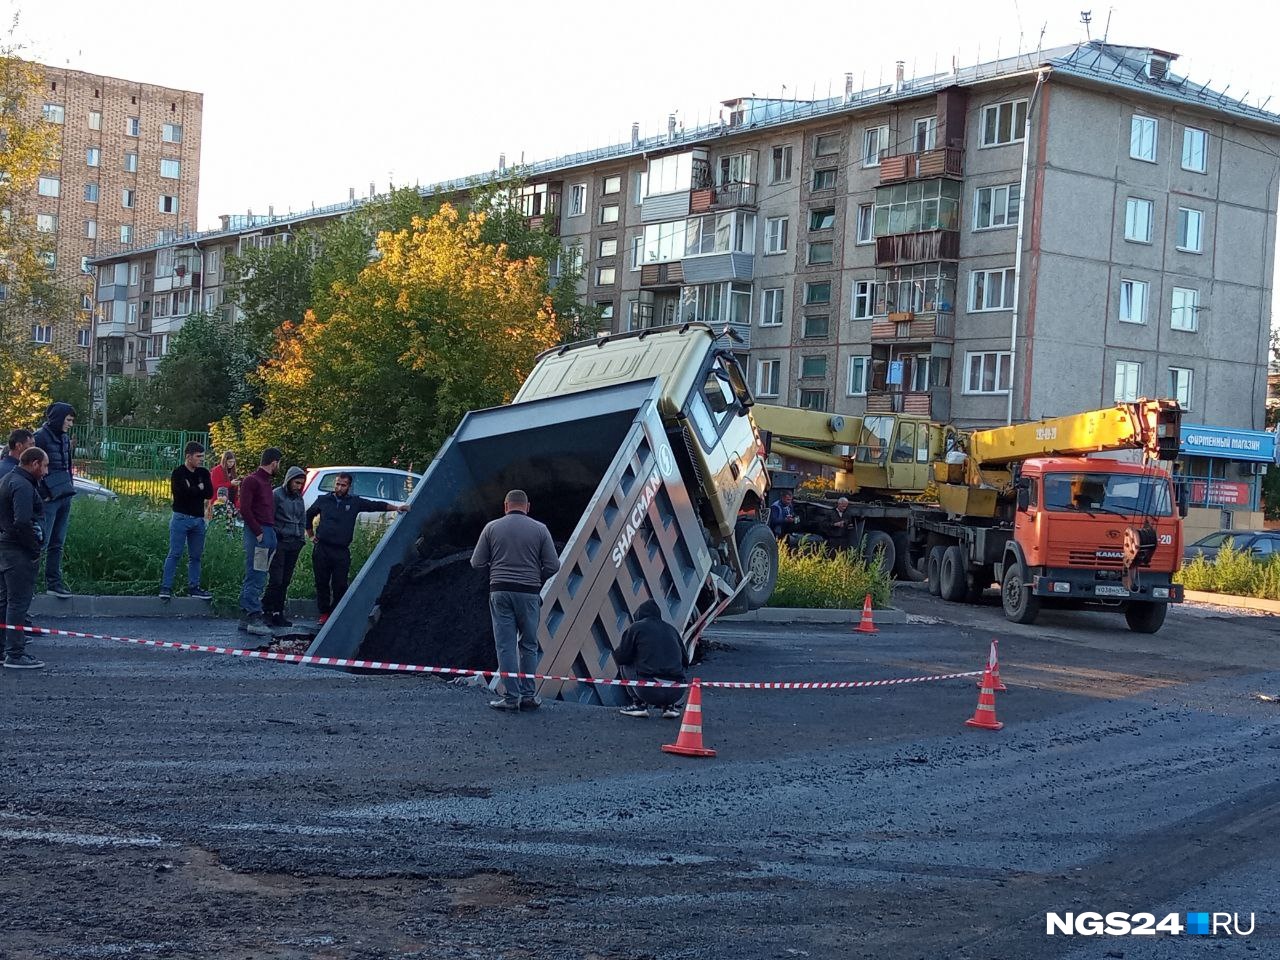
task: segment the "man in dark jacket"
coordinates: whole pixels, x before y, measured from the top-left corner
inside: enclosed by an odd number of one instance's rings
[[[837,500],[835,508],[824,524],[824,533],[829,549],[833,552],[848,550],[852,544],[852,537],[856,530],[857,520],[849,509],[849,500],[843,496]]]
[[[270,566],[267,591],[263,599],[263,612],[269,626],[278,627],[292,626],[292,622],[286,619],[284,615],[287,594],[299,555],[305,543],[306,521],[306,507],[301,493],[306,472],[296,465],[287,470],[284,483],[275,489],[273,496],[275,514],[274,525],[278,545]]]
[[[662,680],[680,683],[686,682],[687,654],[678,630],[663,619],[658,604],[651,599],[639,606],[632,624],[624,633],[613,657],[624,680]],[[685,688],[639,687],[625,687],[633,703],[619,711],[627,716],[647,717],[650,706],[662,708],[665,718],[679,718],[681,713],[677,705],[685,693]]]
[[[184,462],[171,473],[172,511],[169,530],[169,549],[162,568],[162,581],[159,597],[163,600],[170,599],[178,564],[185,546],[188,557],[188,593],[192,598],[208,600],[213,595],[201,587],[201,561],[206,535],[205,504],[214,496],[210,472],[203,466],[204,446],[196,441],[189,441],[184,452]]]
[[[20,455],[27,449],[34,445],[34,435],[31,431],[23,429],[14,429],[9,436],[7,449],[5,455],[0,458],[0,479],[18,467]]]
[[[489,570],[490,591],[489,604],[499,670],[505,673],[535,674],[541,653],[538,637],[542,585],[559,570],[560,563],[551,534],[546,526],[528,516],[529,500],[524,490],[510,490],[504,499],[504,516],[488,523],[481,533],[471,559],[472,568]],[[540,705],[533,680],[512,678],[503,680],[505,696],[489,703],[492,708],[502,710],[536,709]]]
[[[240,492],[240,511],[244,523],[243,540],[245,555],[245,572],[240,599],[241,615],[239,629],[256,636],[271,636],[272,632],[263,616],[262,596],[269,572],[272,555],[278,545],[274,528],[275,508],[271,479],[278,468],[283,455],[278,448],[267,448],[262,454],[259,468],[242,480]]]
[[[351,495],[352,475],[340,472],[335,478],[333,491],[319,496],[305,514],[306,533],[313,541],[312,560],[320,624],[324,624],[347,591],[351,561],[350,550],[358,514],[372,512],[407,512],[408,504],[391,504]],[[313,525],[318,517],[318,529]]]
[[[30,448],[21,455],[18,467],[0,480],[0,616],[6,624],[24,624],[35,589],[36,572],[42,545],[41,520],[45,507],[37,487],[47,473],[48,455],[40,448]],[[44,663],[25,653],[26,635],[23,630],[6,630],[3,666],[8,669],[40,669]]]
[[[63,599],[73,596],[63,582],[61,560],[75,488],[73,479],[71,431],[76,417],[76,410],[69,404],[55,401],[47,410],[45,423],[35,434],[35,445],[44,450],[48,458],[48,471],[41,485],[41,493],[45,503],[44,517],[41,524],[46,560],[45,578],[48,592]]]
[[[793,508],[793,495],[790,490],[786,490],[770,505],[769,516],[769,526],[775,537],[780,540],[784,540],[795,528],[798,521]]]

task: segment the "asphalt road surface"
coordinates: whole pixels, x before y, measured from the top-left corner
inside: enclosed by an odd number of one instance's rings
[[[557,702],[515,717],[486,709],[487,691],[422,677],[360,675],[88,640],[38,638],[31,648],[50,664],[44,672],[0,672],[0,958],[609,958],[1049,958],[1280,957],[1280,798],[1280,707],[1255,695],[1280,693],[1280,620],[1198,608],[1178,609],[1156,637],[1132,635],[1115,616],[1048,613],[1036,628],[1012,627],[995,606],[948,605],[906,586],[897,599],[918,621],[869,636],[809,628],[721,627],[699,675],[710,680],[878,679],[981,669],[992,637],[1001,639],[1000,733],[965,728],[978,694],[970,680],[845,691],[706,691],[703,731],[720,756],[700,761],[662,754],[678,724]],[[1206,912],[1255,914],[1250,938],[1045,936],[1046,911]],[[71,629],[206,643],[234,635],[224,623],[149,621],[67,622]]]

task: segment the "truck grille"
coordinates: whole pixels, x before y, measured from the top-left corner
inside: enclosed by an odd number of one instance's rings
[[[1070,550],[1068,554],[1068,566],[1080,566],[1104,569],[1123,569],[1123,560],[1119,550],[1108,547],[1095,550]]]

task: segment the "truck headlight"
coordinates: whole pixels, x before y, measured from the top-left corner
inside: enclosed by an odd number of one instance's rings
[[[1053,583],[1053,592],[1068,594],[1071,592],[1071,584],[1068,582],[1063,582],[1059,581]]]
[[[1152,590],[1152,597],[1155,599],[1168,599],[1170,595],[1170,590],[1166,587],[1154,587]]]

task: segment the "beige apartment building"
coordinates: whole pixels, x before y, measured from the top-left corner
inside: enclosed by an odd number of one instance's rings
[[[39,64],[43,78],[41,90],[26,103],[31,115],[59,128],[61,135],[58,155],[40,174],[32,204],[38,230],[54,235],[52,267],[60,280],[83,288],[81,317],[73,327],[57,330],[33,323],[30,335],[34,342],[51,345],[70,359],[90,360],[93,334],[91,317],[95,306],[91,258],[123,244],[161,244],[194,231],[197,217],[203,94]]]

